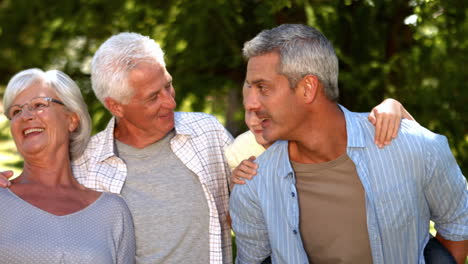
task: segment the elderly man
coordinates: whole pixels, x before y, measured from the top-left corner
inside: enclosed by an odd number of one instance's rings
[[[84,155],[73,162],[73,171],[77,179],[86,186],[98,190],[121,193],[130,208],[134,220],[137,248],[136,263],[232,263],[230,229],[225,220],[228,211],[228,183],[229,169],[223,156],[223,149],[232,142],[232,137],[218,121],[212,116],[200,113],[184,113],[174,112],[176,105],[174,98],[175,94],[171,76],[166,69],[162,51],[159,45],[150,38],[134,33],[121,33],[110,38],[100,46],[93,58],[91,76],[93,89],[97,97],[113,115],[106,129],[93,137]]]
[[[283,25],[271,30],[265,30],[244,45],[243,52],[248,61],[247,73],[243,90],[246,110],[254,112],[262,121],[263,137],[270,142],[279,140],[258,158],[259,169],[256,177],[244,185],[236,185],[231,195],[230,210],[237,243],[237,263],[259,263],[270,255],[273,263],[380,263],[424,263],[423,250],[429,239],[429,220],[434,220],[438,237],[460,264],[466,259],[468,232],[468,193],[465,179],[450,151],[445,137],[430,132],[413,121],[403,120],[398,136],[390,145],[382,149],[373,144],[374,127],[367,121],[366,114],[353,113],[338,104],[338,61],[331,43],[316,29],[302,25]]]

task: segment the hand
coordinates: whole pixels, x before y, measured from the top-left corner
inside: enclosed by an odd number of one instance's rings
[[[255,156],[252,156],[248,159],[244,160],[232,171],[230,179],[231,185],[231,189],[236,184],[245,184],[245,181],[242,179],[246,179],[251,180],[256,173],[259,165],[253,162],[256,158]]]
[[[377,144],[379,148],[383,148],[385,146],[390,144],[391,140],[396,138],[400,127],[400,123],[403,115],[406,111],[399,102],[393,99],[386,99],[380,104],[373,108],[368,118],[371,123],[375,126],[375,144]]]
[[[5,172],[0,172],[0,187],[5,188],[5,187],[9,187],[11,184],[9,180],[7,180],[13,176],[13,171],[3,171]]]

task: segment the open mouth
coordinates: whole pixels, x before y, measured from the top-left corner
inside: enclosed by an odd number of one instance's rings
[[[263,129],[259,128],[257,128],[252,131],[256,134],[262,134]]]
[[[263,128],[268,124],[270,119],[266,118],[261,118],[261,124]]]
[[[175,114],[172,112],[166,112],[168,113],[161,114],[157,117],[161,118],[170,118]]]
[[[45,130],[42,128],[29,128],[31,129],[27,129],[23,131],[23,134],[26,136],[32,133],[39,133]]]

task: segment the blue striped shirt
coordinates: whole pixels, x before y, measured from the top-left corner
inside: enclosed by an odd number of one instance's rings
[[[348,139],[347,146],[347,154],[353,160],[365,192],[368,234],[374,263],[424,263],[423,250],[429,238],[429,220],[434,221],[437,231],[448,240],[459,241],[468,239],[468,193],[466,180],[452,155],[445,137],[431,132],[412,121],[402,120],[399,136],[390,145],[380,150],[374,143],[374,127],[367,119],[367,114],[353,113],[342,107],[345,116]],[[237,243],[237,256],[236,263],[259,263],[271,254],[273,263],[308,263],[308,259],[301,240],[299,229],[299,209],[294,172],[289,161],[287,141],[278,141],[256,160],[259,164],[257,176],[243,185],[236,185],[230,197],[230,210]],[[322,228],[334,228],[329,225]]]

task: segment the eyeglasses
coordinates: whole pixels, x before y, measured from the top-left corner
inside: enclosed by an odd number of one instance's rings
[[[61,105],[65,104],[61,101],[48,97],[37,97],[32,99],[27,103],[20,105],[16,104],[11,106],[7,109],[5,113],[6,117],[10,120],[12,120],[18,117],[22,114],[24,106],[28,106],[27,107],[30,112],[37,112],[46,108],[50,106],[50,102],[53,102]]]

